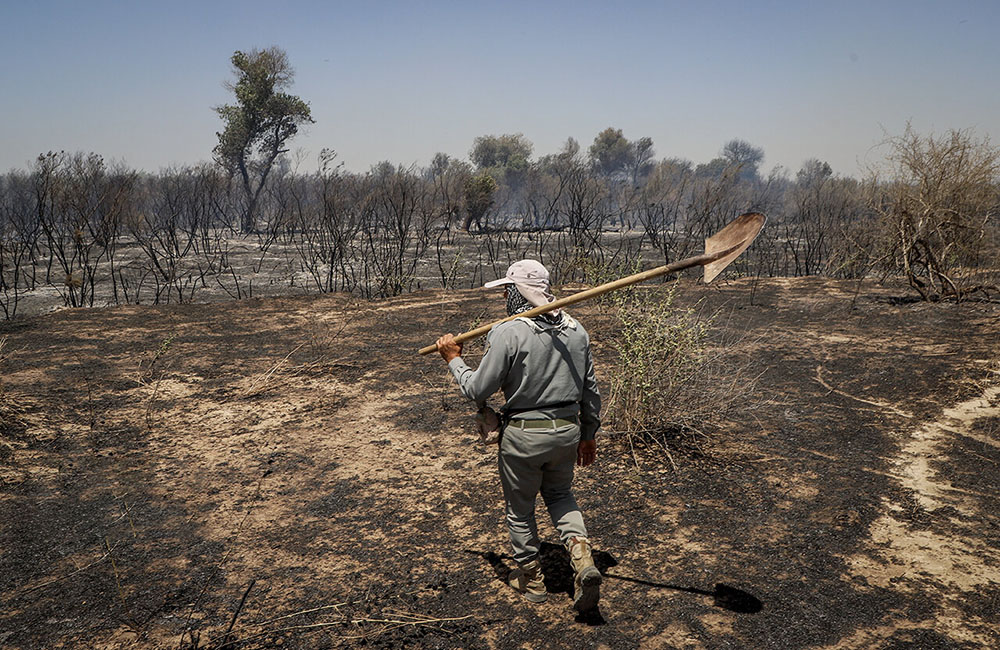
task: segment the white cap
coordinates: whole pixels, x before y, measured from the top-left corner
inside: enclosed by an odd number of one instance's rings
[[[554,296],[549,292],[550,286],[550,278],[549,273],[543,265],[535,260],[526,259],[510,264],[505,277],[486,283],[484,288],[492,288],[509,284],[514,284],[523,297],[534,306],[542,306],[555,300]]]

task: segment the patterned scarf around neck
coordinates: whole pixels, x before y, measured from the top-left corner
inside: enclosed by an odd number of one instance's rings
[[[506,286],[507,292],[507,297],[506,308],[508,316],[514,316],[536,307],[527,301],[513,283]],[[534,317],[554,325],[559,323],[561,319],[561,315],[558,311],[554,314],[551,312]]]

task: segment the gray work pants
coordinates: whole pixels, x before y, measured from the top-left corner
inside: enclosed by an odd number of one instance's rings
[[[538,557],[540,545],[535,517],[535,498],[540,491],[552,521],[564,545],[572,536],[586,537],[587,533],[582,516],[572,492],[572,483],[580,432],[579,426],[574,424],[555,429],[522,429],[511,424],[505,430],[501,444],[498,463],[506,505],[506,518],[515,560],[521,564]]]

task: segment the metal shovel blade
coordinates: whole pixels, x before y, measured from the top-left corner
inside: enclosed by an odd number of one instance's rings
[[[738,246],[725,256],[704,266],[704,283],[709,283],[733,261],[746,250],[759,234],[766,221],[766,215],[755,212],[750,212],[741,215],[715,234],[705,240],[705,253],[710,254]]]

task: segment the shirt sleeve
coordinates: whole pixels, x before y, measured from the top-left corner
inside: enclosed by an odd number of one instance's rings
[[[477,369],[473,371],[460,356],[449,361],[449,367],[458,384],[463,395],[472,400],[480,407],[500,388],[509,371],[510,365],[510,358],[507,352],[507,345],[502,335],[495,336],[490,335],[487,349]]]
[[[581,440],[593,440],[601,424],[600,416],[601,398],[596,379],[592,354],[588,343],[586,354],[584,382],[580,407]]]

